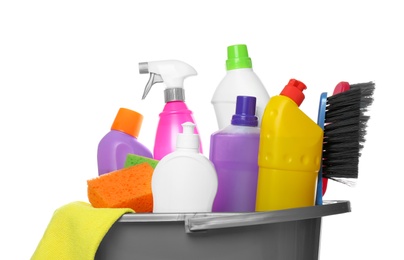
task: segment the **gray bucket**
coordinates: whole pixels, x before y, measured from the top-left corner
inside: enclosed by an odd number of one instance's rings
[[[350,201],[324,201],[324,205],[275,211],[247,213],[206,213],[184,214],[163,214],[159,213],[139,214],[125,214],[113,225],[102,241],[96,254],[95,260],[131,260],[136,259],[149,260],[180,260],[184,259],[223,260],[258,260],[262,259],[281,260],[318,260],[321,225],[321,217],[350,212]]]

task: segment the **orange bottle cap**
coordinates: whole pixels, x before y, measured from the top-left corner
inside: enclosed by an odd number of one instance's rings
[[[302,103],[305,97],[304,93],[303,95],[303,90],[307,89],[306,85],[303,83],[295,79],[291,79],[288,83],[284,88],[280,94],[286,96],[287,96],[293,100],[299,107],[301,103]]]
[[[124,108],[120,108],[118,112],[112,125],[111,130],[115,130],[123,132],[136,138],[138,137],[143,119],[143,116],[139,113],[129,109]]]

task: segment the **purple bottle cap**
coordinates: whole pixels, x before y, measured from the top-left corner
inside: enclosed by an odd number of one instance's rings
[[[250,126],[258,126],[258,119],[255,115],[256,109],[256,97],[250,96],[237,96],[236,109],[236,113],[232,116],[231,125]]]

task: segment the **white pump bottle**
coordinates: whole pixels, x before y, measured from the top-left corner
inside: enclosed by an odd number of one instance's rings
[[[194,133],[195,124],[189,122],[182,124],[183,128],[183,133],[179,133],[176,142],[176,150],[162,158],[157,165],[154,171],[152,178],[153,208],[153,213],[181,213],[204,212],[211,212],[218,186],[218,178],[213,163],[206,157],[198,151],[199,145],[199,135]]]

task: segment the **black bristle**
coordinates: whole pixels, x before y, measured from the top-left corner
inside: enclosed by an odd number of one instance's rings
[[[322,167],[323,177],[350,185],[349,179],[354,179],[358,178],[358,171],[359,159],[366,140],[366,133],[367,123],[370,117],[366,114],[370,105],[373,103],[373,96],[375,85],[373,82],[354,84],[350,85],[350,90],[327,97],[327,106],[325,115],[324,130],[323,157],[323,165]]]

